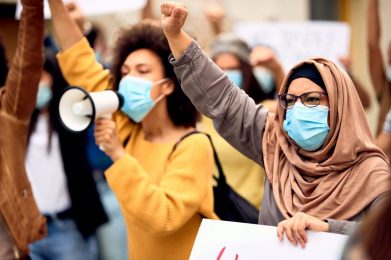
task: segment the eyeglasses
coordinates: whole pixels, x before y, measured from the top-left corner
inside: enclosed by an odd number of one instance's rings
[[[327,96],[327,94],[323,92],[313,91],[310,92],[308,92],[301,94],[303,95],[298,96],[291,94],[279,94],[278,97],[279,101],[281,105],[284,109],[288,109],[292,108],[295,104],[299,97],[301,101],[304,106],[311,107],[315,107],[319,105],[321,100],[322,96]]]

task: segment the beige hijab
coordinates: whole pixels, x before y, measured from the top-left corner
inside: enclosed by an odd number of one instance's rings
[[[345,72],[330,61],[322,58],[318,58],[299,63],[295,68],[305,63],[313,63],[319,71],[325,84],[328,95],[330,108],[329,117],[330,131],[321,149],[311,152],[301,149],[293,142],[282,128],[285,111],[278,103],[276,114],[270,114],[268,118],[263,139],[264,164],[267,177],[271,183],[275,200],[281,212],[286,219],[298,212],[303,212],[322,219],[330,218],[344,220],[350,219],[361,211],[377,197],[390,189],[388,184],[391,178],[390,167],[387,157],[374,143],[359,97],[351,80]],[[287,81],[294,67],[288,74],[281,88],[281,93],[287,93]]]

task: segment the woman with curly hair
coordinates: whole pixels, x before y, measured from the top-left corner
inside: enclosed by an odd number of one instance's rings
[[[69,16],[60,0],[50,0],[54,25],[62,51],[57,57],[66,80],[72,85],[80,86],[89,91],[100,91],[110,88],[118,90],[124,96],[124,107],[113,115],[113,120],[100,119],[95,122],[95,140],[112,159],[113,165],[104,172],[109,185],[116,195],[127,225],[129,255],[130,259],[188,259],[199,227],[203,217],[218,219],[213,210],[213,195],[212,184],[213,158],[211,146],[206,136],[198,134],[192,135],[182,141],[173,152],[173,146],[184,136],[194,131],[198,112],[182,91],[168,59],[170,51],[168,43],[160,26],[150,21],[145,21],[120,31],[114,50],[114,60],[111,73],[96,62],[93,50]]]

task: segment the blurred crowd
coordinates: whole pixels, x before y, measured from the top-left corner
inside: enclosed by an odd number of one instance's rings
[[[389,25],[381,23],[379,0],[367,0],[366,28],[370,85],[363,84],[363,76],[353,73],[353,63],[363,62],[344,55],[334,62],[322,57],[302,61],[287,71],[273,46],[259,44],[253,46],[225,25],[228,18],[224,5],[217,1],[206,1],[203,10],[209,36],[206,40],[201,30],[187,30],[186,23],[191,23],[191,8],[187,8],[178,1],[159,3],[149,0],[140,12],[140,19],[120,28],[113,28],[116,37],[109,39],[100,25],[89,19],[75,1],[48,0],[51,12],[50,27],[45,29],[42,0],[21,0],[23,8],[20,20],[16,50],[12,60],[8,60],[4,34],[0,36],[0,149],[0,259],[119,259],[188,259],[202,218],[221,219],[214,210],[213,176],[217,174],[212,148],[206,136],[192,133],[197,130],[208,134],[212,139],[229,185],[259,211],[259,224],[277,226],[279,240],[285,237],[293,244],[305,247],[308,240],[305,229],[349,235],[349,240],[340,259],[391,259],[391,253],[391,172],[389,160],[391,156],[391,39],[386,54],[381,50],[382,30]],[[86,131],[74,132],[64,127],[58,107],[62,96],[69,86],[76,86],[91,92],[114,90],[121,96],[123,104],[110,118],[93,118],[93,123]],[[375,102],[379,109],[375,125],[370,125],[366,112]]]

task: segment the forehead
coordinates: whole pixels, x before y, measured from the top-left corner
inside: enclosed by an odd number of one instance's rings
[[[238,58],[233,54],[229,53],[218,53],[214,58],[215,63],[221,68],[224,69],[228,69],[238,67],[240,66],[240,62]]]
[[[318,85],[312,81],[306,78],[298,78],[294,80],[293,80],[288,87],[287,94],[293,94],[298,96],[306,92],[313,91],[317,91],[324,92],[324,90]]]
[[[132,66],[136,66],[142,64],[154,66],[163,65],[160,58],[155,52],[148,49],[139,49],[130,53],[127,57],[124,62],[124,65],[126,65],[130,67]]]

